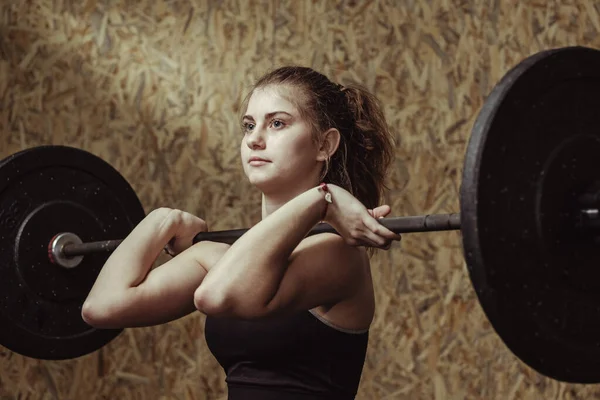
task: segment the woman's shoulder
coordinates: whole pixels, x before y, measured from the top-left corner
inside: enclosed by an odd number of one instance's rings
[[[325,251],[333,253],[338,253],[346,255],[352,255],[358,257],[362,263],[369,261],[368,254],[364,246],[357,246],[348,244],[341,236],[335,233],[326,232],[326,233],[313,234],[303,239],[296,249],[304,250],[304,249],[316,251]]]
[[[299,256],[316,260],[327,260],[327,267],[333,270],[343,270],[346,277],[351,278],[347,275],[353,275],[361,281],[367,273],[370,277],[370,257],[365,247],[361,246],[354,246],[347,244],[340,235],[333,233],[320,233],[304,238],[292,253],[290,257],[290,261]]]
[[[367,248],[360,246],[352,246],[346,243],[339,235],[330,233],[314,235],[302,245],[310,250],[314,250],[317,256],[321,250],[328,252],[327,258],[331,261],[328,266],[338,273],[338,277],[345,281],[356,289],[349,291],[347,297],[340,299],[336,303],[322,304],[312,310],[322,321],[342,329],[354,332],[364,332],[368,330],[374,314],[374,292],[370,266],[370,260]],[[345,271],[340,274],[340,270]]]

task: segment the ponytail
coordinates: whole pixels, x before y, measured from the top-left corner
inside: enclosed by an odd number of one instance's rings
[[[393,146],[388,126],[379,100],[362,86],[354,85],[340,89],[347,104],[348,119],[350,123],[345,126],[339,126],[342,138],[340,142],[340,147],[330,162],[331,166],[325,177],[325,181],[333,183],[345,188],[361,201],[366,207],[371,209],[380,205],[381,198],[386,187],[384,182],[388,168],[393,158]]]

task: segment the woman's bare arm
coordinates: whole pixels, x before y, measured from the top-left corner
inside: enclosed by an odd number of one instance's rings
[[[150,269],[164,247],[172,238],[184,231],[196,233],[206,227],[201,220],[181,211],[162,208],[153,211],[141,222],[111,255],[103,267],[82,307],[82,317],[88,324],[100,328],[120,328],[161,324],[181,317],[194,311],[193,294],[202,281],[209,267],[216,262],[230,247],[224,243],[202,242],[187,249],[174,258],[154,269]]]
[[[180,218],[189,215],[177,210],[159,209],[149,214],[111,255],[98,277],[82,308],[82,316],[90,325],[102,328],[114,328],[153,325],[168,322],[190,313],[196,308],[209,315],[221,315],[253,318],[334,303],[351,295],[356,291],[364,277],[364,258],[355,246],[363,241],[375,246],[383,246],[398,237],[376,222],[356,200],[347,193],[346,202],[354,205],[344,209],[348,223],[334,226],[345,237],[329,234],[304,238],[310,229],[321,219],[325,205],[322,194],[315,187],[292,200],[248,231],[231,246],[221,243],[201,242],[189,248],[168,262],[150,271],[151,266],[165,245],[187,223]],[[363,232],[354,228],[362,225],[352,222],[367,215],[370,227]],[[344,190],[337,192],[339,202],[344,202]],[[201,228],[187,228],[188,232],[198,233]],[[335,205],[329,209],[339,213]]]
[[[236,316],[246,318],[262,317],[294,310],[309,309],[319,305],[336,303],[353,295],[364,277],[365,260],[354,246],[361,242],[383,247],[391,240],[398,240],[399,236],[382,226],[371,216],[366,208],[347,192],[331,185],[334,201],[327,213],[332,215],[332,221],[338,222],[344,219],[344,223],[334,226],[345,238],[330,234],[304,238],[312,227],[322,218],[326,205],[323,194],[318,187],[311,189],[291,200],[260,222],[239,238],[207,274],[194,296],[196,308],[209,315]],[[341,215],[342,209],[347,215]]]

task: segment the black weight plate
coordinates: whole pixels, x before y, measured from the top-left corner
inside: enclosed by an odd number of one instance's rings
[[[600,51],[581,47],[570,47],[541,52],[526,59],[507,73],[491,92],[474,125],[465,158],[461,194],[461,225],[465,258],[473,285],[484,311],[493,327],[511,351],[525,363],[540,373],[560,381],[579,383],[600,383],[600,255],[594,242],[575,228],[580,207],[576,200],[598,177],[598,162],[600,151]]]
[[[78,357],[95,351],[116,337],[122,330],[103,330],[90,327],[81,319],[81,306],[109,254],[105,253],[86,255],[80,265],[72,269],[65,269],[49,262],[48,246],[53,236],[62,232],[70,232],[79,236],[84,242],[125,238],[145,216],[143,208],[133,189],[115,169],[97,156],[82,150],[65,146],[40,146],[13,154],[0,162],[0,286],[0,344],[17,353],[33,358],[58,360]]]

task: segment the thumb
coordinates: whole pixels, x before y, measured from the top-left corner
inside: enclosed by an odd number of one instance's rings
[[[372,210],[370,212],[373,217],[377,219],[385,217],[390,214],[391,210],[390,206],[388,205],[383,205],[378,207],[377,207]]]

